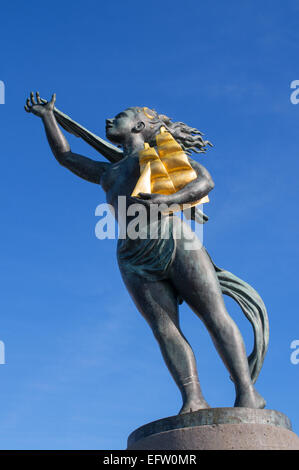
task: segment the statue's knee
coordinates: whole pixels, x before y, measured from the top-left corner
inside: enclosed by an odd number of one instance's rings
[[[173,325],[169,322],[161,321],[156,324],[152,330],[156,339],[160,342],[166,341],[172,339],[174,336],[174,330]]]

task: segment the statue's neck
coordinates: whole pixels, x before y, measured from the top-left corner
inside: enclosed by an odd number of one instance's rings
[[[143,136],[140,134],[134,134],[130,136],[130,137],[123,145],[123,150],[124,156],[138,156],[139,151],[144,149],[144,144],[145,142]]]

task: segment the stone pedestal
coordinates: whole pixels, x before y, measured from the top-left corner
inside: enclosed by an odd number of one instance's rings
[[[282,413],[272,410],[260,410],[245,408],[210,408],[182,415],[173,416],[146,424],[131,433],[128,439],[128,450],[299,450],[299,437],[292,430],[290,420]]]

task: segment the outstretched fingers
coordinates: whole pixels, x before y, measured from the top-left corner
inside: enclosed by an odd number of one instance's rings
[[[54,107],[54,105],[56,101],[56,94],[55,92],[52,96],[51,101],[50,102],[53,107]]]
[[[25,107],[24,105],[25,111],[30,113],[32,110],[32,106],[35,105],[40,102],[40,98],[38,98],[39,96],[37,91],[36,98],[37,96],[37,103],[35,100],[34,94],[32,91],[30,94],[30,98],[27,98],[26,103]]]
[[[24,107],[26,112],[30,113],[31,111],[31,106],[32,106],[31,102],[29,98],[27,98],[26,103],[26,105]]]
[[[32,105],[35,105],[36,103],[35,99],[34,94],[32,91],[30,94],[30,97]]]
[[[30,112],[39,116],[43,115],[45,111],[46,110],[52,110],[54,109],[54,105],[56,101],[56,96],[55,92],[52,96],[51,101],[47,102],[46,100],[42,100],[40,96],[40,93],[37,91],[34,95],[34,92],[30,92],[30,94],[29,98],[27,98],[24,108],[26,112],[30,113]]]
[[[37,90],[36,95],[36,99],[38,104],[42,104],[41,97],[40,99],[40,94]]]

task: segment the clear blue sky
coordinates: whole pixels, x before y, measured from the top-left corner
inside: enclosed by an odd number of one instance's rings
[[[65,2],[55,1],[6,2],[1,7],[1,58],[0,79],[6,83],[6,105],[0,105],[2,181],[1,186],[1,311],[0,340],[5,341],[7,365],[0,365],[0,449],[124,449],[129,433],[142,424],[178,413],[182,400],[163,362],[157,345],[148,326],[136,310],[121,280],[116,263],[116,240],[100,241],[94,235],[96,206],[105,200],[101,188],[81,180],[58,165],[50,153],[39,118],[24,113],[23,106],[29,92],[36,89],[46,98],[57,92],[57,106],[97,134],[104,137],[104,120],[129,106],[146,105],[202,130],[215,147],[199,160],[209,169],[216,184],[206,210],[211,219],[205,228],[205,244],[216,263],[246,280],[258,290],[267,305],[270,319],[270,347],[256,388],[267,398],[267,408],[283,411],[291,418],[295,431],[299,433],[298,399],[299,366],[290,363],[290,342],[299,338],[298,309],[298,241],[299,107],[290,103],[290,82],[299,78],[299,6],[297,1],[285,0],[212,1],[115,1],[110,3],[97,1]],[[182,327],[196,354],[203,391],[212,406],[233,406],[234,388],[201,322],[184,304],[181,309]],[[252,345],[252,328],[232,301],[227,301],[228,308],[243,332],[249,352]],[[69,137],[73,150],[95,158],[104,159],[77,138]]]

